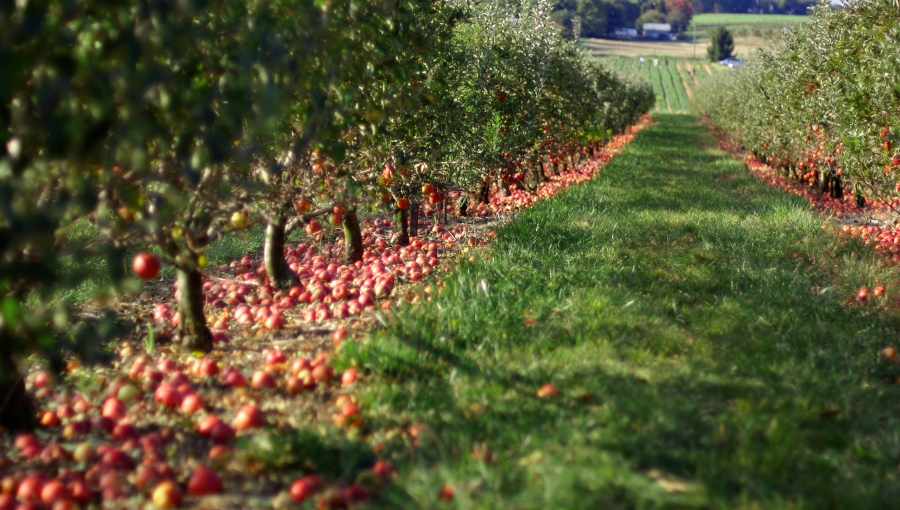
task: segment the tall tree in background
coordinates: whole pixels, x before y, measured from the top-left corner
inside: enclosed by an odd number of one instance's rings
[[[635,27],[639,32],[643,30],[643,25],[647,23],[665,23],[665,15],[661,12],[657,10],[648,10],[643,13],[635,22]]]
[[[665,7],[667,12],[666,17],[666,22],[670,24],[673,30],[678,34],[683,34],[689,25],[693,15],[693,6],[690,0],[666,0]]]
[[[718,27],[711,37],[711,43],[707,50],[708,57],[712,62],[717,62],[727,58],[736,56],[734,53],[734,43],[732,34],[724,27]]]
[[[634,21],[641,15],[641,6],[638,0],[604,0],[604,4],[607,6],[608,26],[610,31],[618,28],[633,27]]]
[[[599,0],[578,0],[576,13],[581,19],[581,35],[587,37],[602,37],[608,32],[607,22],[608,18],[605,4]]]

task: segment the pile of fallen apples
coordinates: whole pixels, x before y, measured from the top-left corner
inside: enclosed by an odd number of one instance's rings
[[[286,248],[285,257],[300,282],[287,291],[277,291],[270,286],[258,257],[248,256],[210,272],[203,285],[205,308],[217,348],[206,355],[178,353],[173,346],[148,340],[123,342],[110,366],[88,368],[69,360],[66,375],[58,379],[35,366],[25,383],[38,408],[41,427],[32,433],[0,434],[0,509],[144,508],[148,501],[160,509],[188,505],[212,508],[246,508],[246,498],[256,496],[278,509],[312,500],[320,508],[342,508],[367,499],[397,475],[389,459],[376,459],[356,472],[331,480],[309,467],[261,475],[247,440],[265,432],[333,427],[360,441],[367,441],[365,413],[353,392],[366,377],[351,366],[337,373],[331,362],[331,351],[364,331],[359,318],[368,310],[385,309],[412,294],[394,292],[398,285],[416,285],[441,267],[441,256],[486,243],[494,234],[461,221],[449,228],[437,222],[434,208],[425,208],[419,234],[405,248],[388,244],[393,222],[376,216],[362,222],[365,251],[361,262],[341,264],[342,242],[304,242]],[[611,156],[603,151],[584,165],[551,177],[533,192],[514,188],[507,197],[495,193],[492,202],[474,207],[474,217],[524,208],[594,176]],[[161,296],[143,305],[155,336],[161,339],[180,321],[172,296]],[[136,273],[155,276],[161,268],[153,256],[142,252],[135,260]],[[305,341],[301,339],[313,325],[330,340]],[[636,129],[611,141],[606,147],[617,149],[633,138]],[[538,391],[541,398],[557,393],[550,385]],[[442,286],[438,280],[426,292]],[[373,455],[383,449],[373,444]],[[405,439],[414,443],[414,433]]]

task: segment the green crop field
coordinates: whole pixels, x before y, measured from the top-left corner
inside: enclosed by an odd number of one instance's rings
[[[582,39],[582,45],[597,56],[666,57],[687,59],[696,58],[704,59],[709,41],[709,32],[720,26],[724,26],[732,32],[735,40],[735,50],[739,57],[749,57],[757,48],[777,44],[783,29],[793,27],[806,22],[807,16],[751,14],[699,14],[694,17],[693,22],[681,40],[669,41],[594,39]]]
[[[725,25],[730,26],[771,25],[775,24],[791,25],[805,22],[809,16],[795,15],[767,14],[714,13],[703,13],[693,16],[693,23],[700,27]]]
[[[606,59],[607,64],[616,69],[627,70],[639,73],[647,77],[652,83],[656,97],[656,112],[665,112],[682,113],[689,112],[694,90],[702,80],[719,72],[728,72],[724,67],[701,60],[669,58],[645,58],[642,64],[640,58],[620,56]]]

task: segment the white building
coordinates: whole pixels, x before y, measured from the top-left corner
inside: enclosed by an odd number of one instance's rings
[[[675,34],[672,31],[671,24],[665,23],[645,23],[643,26],[644,38],[649,39],[653,39],[670,40],[674,39]]]

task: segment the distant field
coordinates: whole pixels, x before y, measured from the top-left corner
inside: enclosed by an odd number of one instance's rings
[[[704,44],[708,44],[707,31],[711,31],[720,26],[725,26],[737,38],[736,42],[742,38],[752,38],[777,39],[783,29],[794,27],[806,22],[810,18],[806,16],[751,14],[699,14],[693,18],[692,25],[687,32],[687,36],[691,37],[693,33],[693,25],[697,26],[698,42],[702,32]]]
[[[776,43],[783,28],[799,25],[807,20],[808,16],[749,14],[700,14],[694,17],[693,24],[686,33],[684,40],[676,41],[612,40],[606,39],[583,39],[582,44],[596,55],[605,56],[696,58],[704,59],[709,41],[708,32],[719,26],[724,26],[730,30],[735,38],[735,51],[739,57],[747,57],[760,47],[766,47]],[[696,44],[694,40],[694,25],[696,25]]]
[[[775,23],[788,24],[793,24],[805,22],[809,17],[805,16],[772,14],[762,14],[704,13],[693,16],[693,22],[699,26],[716,25],[714,26],[724,25],[729,26],[733,25],[764,24],[771,24]]]
[[[604,59],[612,68],[631,70],[648,77],[653,86],[656,97],[656,103],[655,112],[668,113],[686,113],[690,111],[690,103],[697,85],[703,80],[717,73],[729,71],[724,67],[701,60],[692,60],[662,57],[658,58],[645,58],[642,64],[640,58],[621,56]]]

